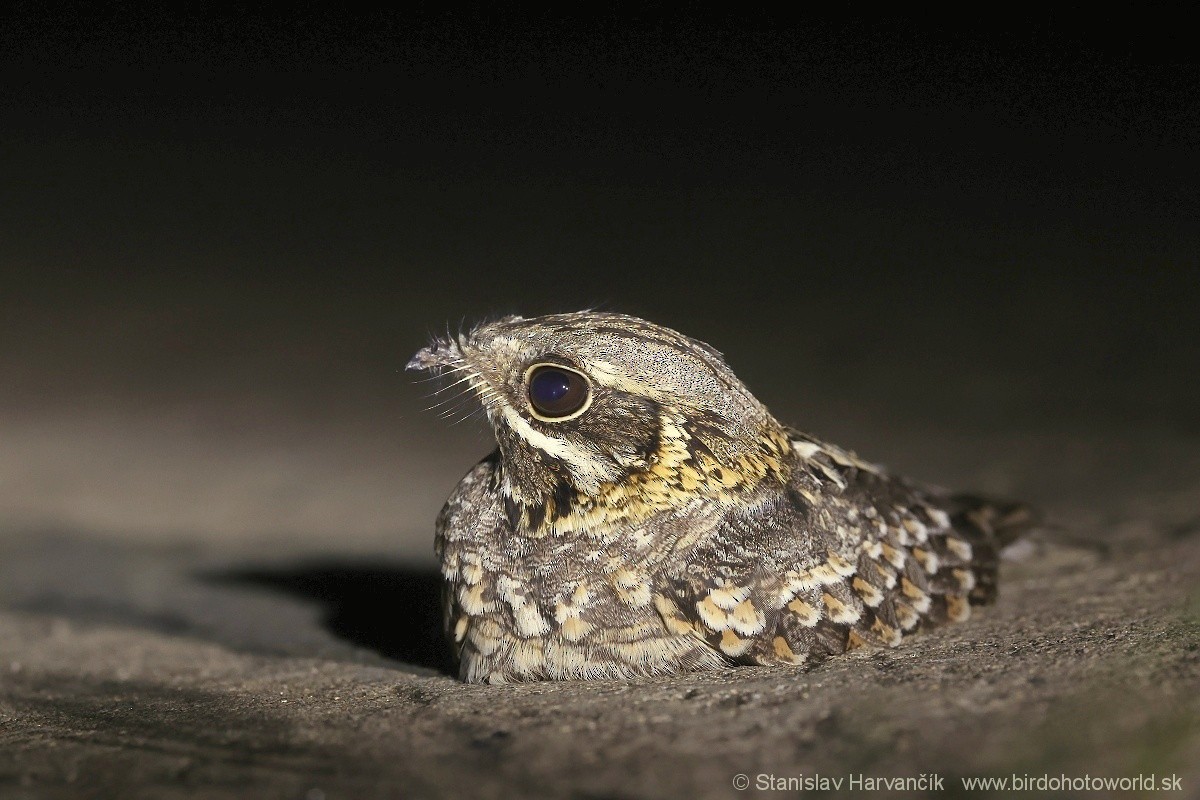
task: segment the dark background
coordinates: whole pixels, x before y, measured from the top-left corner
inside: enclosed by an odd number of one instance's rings
[[[400,369],[429,332],[499,313],[533,314],[592,306],[642,315],[713,343],[778,416],[931,479],[951,481],[1005,455],[969,449],[977,438],[1079,430],[1194,435],[1200,199],[1200,83],[1180,27],[1160,19],[1089,32],[1071,20],[1018,29],[937,29],[670,18],[568,20],[419,12],[364,17],[40,16],[19,7],[3,24],[4,79],[0,91],[0,409],[4,428],[3,513],[10,519],[102,529],[299,536],[385,542],[399,536],[425,554],[429,521],[454,480],[489,444],[479,425],[445,426],[421,410],[425,391]],[[994,489],[1028,488],[1012,477],[996,477]]]

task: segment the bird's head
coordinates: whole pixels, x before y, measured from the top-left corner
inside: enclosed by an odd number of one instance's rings
[[[613,488],[637,483],[643,489],[658,491],[664,481],[675,489],[734,486],[742,473],[770,473],[767,462],[782,460],[787,438],[781,426],[735,376],[716,349],[674,331],[631,316],[594,312],[580,312],[531,318],[511,316],[477,326],[464,334],[436,339],[412,358],[407,368],[450,373],[479,397],[500,447],[505,491],[520,503],[537,504],[562,495],[566,487],[584,499],[599,497]]]

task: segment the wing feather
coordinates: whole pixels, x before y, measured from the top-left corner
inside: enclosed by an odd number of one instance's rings
[[[737,663],[766,664],[811,661],[861,646],[896,646],[904,636],[921,629],[968,618],[971,605],[994,599],[998,520],[1007,522],[1006,532],[1030,519],[1022,508],[951,496],[891,475],[848,452],[795,432],[792,440],[799,458],[783,503],[769,493],[733,509],[686,558],[686,566],[669,580],[673,603],[712,647]]]

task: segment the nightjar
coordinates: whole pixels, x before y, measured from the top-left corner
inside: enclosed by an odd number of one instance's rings
[[[530,318],[509,316],[433,342],[414,356],[407,368],[449,373],[480,401],[499,445],[457,485],[436,522],[436,545],[444,580],[445,626],[465,681],[493,683],[537,679],[612,678],[717,669],[742,664],[801,664],[863,646],[894,646],[908,633],[969,617],[971,606],[994,599],[999,549],[1030,527],[1027,507],[945,492],[892,475],[850,452],[779,423],[734,375],[719,352],[703,343],[633,316],[583,312]]]

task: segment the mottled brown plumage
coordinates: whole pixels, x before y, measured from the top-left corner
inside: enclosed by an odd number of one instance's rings
[[[437,520],[437,551],[442,564],[447,631],[467,681],[619,677],[721,668],[738,664],[799,664],[862,646],[891,646],[918,629],[967,618],[972,605],[994,599],[998,551],[1031,523],[1027,509],[944,492],[894,477],[850,452],[780,425],[735,377],[717,350],[637,317],[582,312],[529,319],[508,317],[433,343],[415,356],[408,367],[451,372],[481,399],[499,446],[460,482]]]

